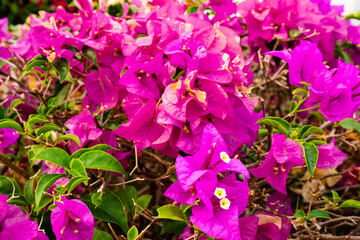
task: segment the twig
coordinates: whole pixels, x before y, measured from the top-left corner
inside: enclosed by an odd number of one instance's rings
[[[110,223],[108,223],[108,225],[113,235],[116,240],[120,240],[119,239],[117,236]]]
[[[111,186],[119,186],[134,182],[139,181],[145,181],[145,179],[141,178],[135,178],[137,179],[130,180],[126,182],[116,183],[118,184],[111,184],[109,183],[106,185]]]
[[[138,170],[138,156],[137,149],[136,145],[134,145],[135,153],[135,167],[134,168],[129,175],[131,176],[134,172],[137,168]]]
[[[152,157],[156,160],[162,164],[167,167],[169,167],[172,163],[166,161],[160,158],[160,157],[153,153],[146,150],[143,150],[142,152]]]
[[[32,175],[27,172],[21,169],[15,165],[10,161],[7,159],[2,155],[0,155],[0,161],[2,162],[8,167],[18,173],[25,178],[28,179],[31,177],[31,176]]]
[[[134,239],[137,240],[141,239],[148,229],[154,224],[157,219],[158,218],[156,218],[152,220],[148,226],[144,229],[143,228],[142,232]]]

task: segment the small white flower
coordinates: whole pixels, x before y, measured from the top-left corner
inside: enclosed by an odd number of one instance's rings
[[[231,203],[229,199],[225,198],[224,198],[222,199],[221,199],[220,203],[220,207],[226,210],[228,210],[230,206],[230,202]]]
[[[230,158],[228,154],[227,153],[223,151],[223,152],[220,153],[220,156],[221,160],[225,162],[225,163],[229,163],[230,162]]]
[[[225,197],[226,197],[226,190],[223,188],[219,188],[218,186],[215,190],[214,194],[217,198],[221,199]]]

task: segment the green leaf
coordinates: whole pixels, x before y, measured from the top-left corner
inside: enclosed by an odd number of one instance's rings
[[[188,224],[188,220],[187,217],[183,211],[177,207],[172,205],[164,205],[166,206],[159,207],[157,210],[159,214],[157,217],[157,218],[162,219],[169,219],[173,220],[182,221]]]
[[[257,124],[261,124],[265,125],[270,126],[279,130],[281,133],[287,135],[285,136],[289,136],[291,133],[291,127],[289,123],[285,120],[281,118],[277,117],[267,117],[262,119],[261,118],[258,122],[257,120]]]
[[[161,231],[162,235],[164,233],[182,233],[187,225],[187,224],[181,221],[177,221],[168,219],[165,219]]]
[[[31,130],[34,124],[46,122],[50,122],[49,121],[44,115],[38,114],[34,114],[30,115],[27,121],[26,125],[29,130]]]
[[[197,13],[199,7],[197,6],[191,6],[187,8],[186,13],[186,14]]]
[[[339,196],[337,192],[333,191],[332,192],[332,196],[334,205],[335,205],[340,202],[341,198]]]
[[[94,232],[94,234],[92,240],[113,240],[112,236],[108,233],[100,230],[97,230],[95,227]]]
[[[34,197],[35,191],[34,192],[35,187],[36,177],[34,176],[29,179],[29,180],[26,184],[24,190],[24,196],[28,203],[33,204],[35,203],[35,195]]]
[[[138,230],[136,226],[134,224],[129,230],[127,233],[128,240],[132,240],[136,239],[136,238],[138,235]]]
[[[36,135],[39,136],[42,134],[43,134],[49,131],[56,131],[61,130],[61,128],[55,124],[49,123],[46,124],[40,128],[35,130]]]
[[[296,101],[292,100],[291,99],[290,106],[290,112],[293,112],[297,106],[298,104]]]
[[[299,35],[299,31],[296,29],[291,29],[289,32],[289,36],[292,38],[298,37]]]
[[[15,180],[11,178],[3,176],[0,176],[0,192],[1,194],[10,196],[14,193],[16,195],[21,195],[21,189]]]
[[[46,57],[42,55],[38,55],[33,58],[33,59],[29,61],[25,67],[25,71],[27,72],[32,69],[32,68],[37,67],[43,70],[47,69],[47,65],[48,61]]]
[[[316,145],[317,146],[323,145],[327,143],[325,142],[319,138],[313,137],[315,138],[310,138],[305,141],[311,143],[312,143]]]
[[[64,83],[63,82],[67,74],[69,74],[69,71],[70,65],[68,60],[64,58],[59,58],[53,62],[53,65],[56,70],[59,74],[60,78],[60,83]]]
[[[104,221],[118,224],[123,230],[125,232],[129,231],[128,230],[127,221],[127,217],[123,206],[119,197],[110,191],[106,189],[105,188],[102,198],[102,202],[96,209],[95,206],[91,201],[91,199],[90,195],[87,195],[82,199],[84,203],[88,206],[92,213],[94,217],[100,219]]]
[[[124,207],[129,211],[133,213],[134,213],[135,209],[135,206],[133,201],[132,200],[133,198],[135,202],[136,201],[138,197],[137,191],[135,187],[130,185],[124,189],[121,189],[116,193],[117,195],[120,199]]]
[[[103,193],[101,192],[98,192],[94,193],[91,197],[91,201],[95,206],[95,208],[99,206],[102,202],[102,197]]]
[[[360,11],[357,12],[349,14],[344,17],[345,20],[351,19],[355,19],[360,20]]]
[[[321,129],[320,128],[309,125],[305,125],[307,126],[304,126],[301,132],[300,137],[301,138],[306,138],[306,137],[311,135],[314,134],[324,134],[324,131]]]
[[[293,217],[298,218],[304,218],[305,217],[305,213],[302,209],[298,209],[294,215],[293,216]]]
[[[306,217],[307,221],[308,219],[317,218],[322,218],[331,219],[331,218],[328,213],[324,211],[319,209],[317,209],[310,211],[310,212]]]
[[[82,49],[82,55],[87,59],[93,63],[97,66],[98,66],[98,63],[96,57],[96,52],[91,48],[85,45],[84,46]]]
[[[71,170],[69,172],[75,177],[80,177],[87,178],[87,175],[85,167],[81,160],[77,158],[75,158],[71,160],[70,165]]]
[[[329,206],[330,208],[331,203],[330,205],[330,201],[327,197],[323,196],[322,199],[324,199],[326,202],[328,207]]]
[[[56,181],[62,177],[65,177],[65,175],[61,174],[46,174],[42,175],[39,181],[35,191],[35,210],[38,211],[47,203],[41,204],[41,202],[45,195],[44,194]]]
[[[78,177],[74,177],[70,179],[67,185],[68,192],[71,193],[74,189],[76,187],[83,182],[88,180],[90,178]]]
[[[104,151],[109,150],[114,150],[117,148],[114,148],[108,145],[104,144],[100,144],[96,145],[92,147],[88,148],[84,148],[77,151],[73,153],[70,157],[71,159],[74,158],[78,158],[83,154],[90,151],[95,150],[100,150]]]
[[[350,129],[350,130],[354,129],[355,130],[359,133],[360,133],[360,123],[355,120],[350,118],[347,118],[343,120],[338,123],[338,125],[346,129]]]
[[[45,147],[40,145],[32,145],[30,149],[31,149],[28,154],[29,158],[30,167],[32,167],[34,163],[37,159],[35,158],[34,157],[39,153],[44,150],[45,150]]]
[[[78,144],[81,148],[81,143],[78,137],[78,136],[71,134],[67,134],[69,135],[63,135],[57,138],[56,140],[56,144],[63,140],[71,140]]]
[[[54,147],[52,148],[48,148],[43,150],[36,154],[33,158],[47,161],[51,162],[59,166],[63,167],[68,171],[70,171],[70,158],[67,152],[62,149]]]
[[[296,88],[298,89],[293,90],[292,95],[299,94],[306,96],[308,92],[307,91],[307,90],[300,88]]]
[[[303,144],[305,153],[305,157],[307,164],[308,169],[311,176],[314,177],[314,172],[318,159],[319,152],[315,144],[306,142],[308,143]]]
[[[115,17],[122,17],[124,13],[124,11],[123,7],[121,3],[116,3],[118,4],[110,5],[107,10],[108,14]]]
[[[144,211],[141,209],[146,209],[152,198],[152,196],[150,195],[143,195],[136,199],[135,203],[141,207],[142,208],[140,208],[136,206],[135,206],[137,211],[139,212]]]
[[[196,204],[190,205],[185,205],[181,204],[180,208],[185,214],[186,212],[186,211],[192,207],[192,206],[197,205],[199,204],[196,202],[194,203]]]
[[[111,155],[105,152],[98,150],[94,150],[85,153],[81,155],[79,159],[82,161],[86,169],[98,169],[112,171],[127,175],[119,161]]]
[[[16,100],[13,100],[10,106],[9,110],[11,111],[17,106],[25,102],[23,102],[23,101],[19,99],[14,99]]]
[[[341,203],[339,207],[342,208],[349,207],[356,208],[360,208],[360,202],[356,200],[350,199],[348,200],[347,200],[342,203]]]
[[[65,86],[61,87],[63,85],[58,84],[59,88],[62,87],[61,88],[58,92],[54,93],[54,96],[52,97],[47,101],[50,106],[57,107],[61,105],[65,99],[67,95],[70,88],[70,84],[66,84]]]
[[[18,132],[22,132],[22,128],[21,127],[18,123],[13,120],[8,119],[4,119],[6,120],[0,121],[0,129],[3,128],[7,128],[17,130]]]

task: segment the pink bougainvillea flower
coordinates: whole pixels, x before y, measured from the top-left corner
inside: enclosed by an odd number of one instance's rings
[[[15,132],[17,132],[16,130],[4,128],[0,128],[0,151],[8,147],[16,142],[19,137],[19,135]]]
[[[28,216],[18,207],[14,205],[7,203],[8,197],[4,195],[0,194],[0,240],[16,239],[17,240],[48,240],[48,237],[43,233],[38,231],[38,226],[37,222],[31,221],[28,220]]]
[[[111,82],[101,70],[100,72],[94,71],[90,71],[87,75],[85,79],[85,88],[90,100],[96,104],[97,106],[101,106],[104,110],[112,109],[117,104],[118,100],[118,92]]]
[[[92,239],[94,232],[94,218],[91,213],[87,206],[81,201],[76,199],[70,200],[63,196],[61,196],[62,202],[56,202],[57,207],[52,211],[51,216],[51,222],[53,230],[57,240],[64,239],[85,240]]]
[[[288,50],[267,52],[272,55],[282,58],[289,63],[289,72],[290,84],[297,86],[301,86],[301,82],[309,82],[310,96],[306,103],[307,108],[319,104],[319,109],[329,121],[339,121],[348,117],[352,117],[352,114],[357,111],[360,105],[360,82],[359,71],[355,65],[349,63],[345,63],[340,60],[338,62],[338,68],[328,70],[326,66],[323,62],[323,56],[316,44],[305,41],[301,41],[299,46],[295,47],[293,51]]]
[[[191,156],[182,157],[181,155],[178,156],[175,163],[177,175],[179,181],[182,187],[185,191],[189,190],[195,181],[204,174],[209,171],[213,171],[216,173],[222,172],[231,171],[243,174],[245,177],[249,177],[249,173],[245,167],[239,159],[232,159],[228,156],[227,151],[227,147],[222,137],[216,129],[212,124],[208,124],[204,129],[201,142],[201,146],[199,150],[195,155]]]
[[[289,172],[291,168],[297,165],[303,166],[303,154],[301,148],[298,143],[290,139],[286,140],[286,136],[284,135],[273,134],[272,140],[272,144],[271,148],[266,157],[265,160],[259,167],[248,170],[255,176],[261,178],[266,178],[270,185],[278,191],[286,195],[286,179]]]
[[[291,222],[288,219],[273,215],[269,213],[263,212],[259,212],[254,215],[254,216],[259,218],[259,222],[257,232],[256,238],[254,239],[265,240],[273,240],[271,239],[285,240],[289,237],[292,226]]]
[[[192,215],[190,219],[193,223],[203,231],[211,236],[218,237],[224,239],[239,239],[240,235],[238,227],[238,216],[245,210],[249,193],[247,182],[249,175],[247,170],[240,160],[236,159],[231,159],[227,153],[227,147],[221,135],[212,124],[208,124],[204,130],[199,151],[195,155],[183,157],[179,155],[176,161],[176,168],[178,180],[165,191],[165,196],[169,197],[183,204],[194,204],[197,198],[201,201],[192,208]],[[235,173],[243,174],[244,178],[243,182],[237,180]],[[222,177],[217,177],[220,172]],[[232,171],[234,174],[227,174]]]
[[[162,126],[155,121],[154,120],[156,116],[157,110],[157,104],[155,100],[151,99],[138,109],[138,111],[133,112],[134,108],[132,105],[130,112],[132,109],[133,116],[128,123],[123,123],[125,124],[120,125],[120,128],[113,130],[113,133],[119,136],[129,140],[134,140],[135,143],[139,150],[150,146],[152,142],[153,142],[160,137],[165,128],[166,127]],[[124,100],[127,101],[127,99]]]
[[[19,240],[46,240],[50,239],[42,232],[39,232],[38,227],[38,223],[33,221],[27,221],[21,221],[14,224],[4,229],[0,234],[0,240],[14,239]]]
[[[69,129],[68,134],[73,134],[79,137],[82,146],[83,146],[87,143],[86,142],[90,140],[94,140],[101,136],[102,132],[102,130],[97,128],[93,117],[91,113],[88,109],[84,109],[81,114],[75,116],[69,119],[65,124],[65,126]]]
[[[8,33],[8,20],[5,16],[5,18],[0,18],[0,40],[2,40],[2,38],[5,38],[7,40],[11,38],[11,34]],[[0,41],[1,42],[3,41]]]
[[[246,179],[242,182],[237,180],[234,173],[223,179],[219,180],[215,186],[206,182],[198,181],[196,188],[201,200],[198,205],[192,207],[192,215],[190,219],[196,226],[209,235],[215,237],[223,239],[240,239],[240,233],[238,225],[238,217],[245,209],[247,204],[249,193],[248,185]]]
[[[293,215],[293,212],[291,208],[291,198],[288,197],[288,196],[278,192],[274,192],[276,193],[273,193],[268,197],[266,205],[268,207],[273,211],[277,213],[282,214],[289,216]]]
[[[324,169],[333,168],[341,164],[346,157],[348,155],[344,153],[335,146],[336,141],[334,137],[331,143],[319,146],[317,146],[319,153],[318,161],[316,167],[320,169]]]
[[[296,86],[302,86],[301,82],[312,83],[316,77],[325,67],[323,63],[323,56],[321,52],[317,47],[317,44],[306,41],[300,41],[300,45],[296,46],[293,50],[274,51],[268,52],[266,54],[275,56],[280,58],[288,62],[289,66],[289,76],[290,84]]]

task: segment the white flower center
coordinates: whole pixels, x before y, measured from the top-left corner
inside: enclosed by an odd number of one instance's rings
[[[218,186],[215,190],[214,194],[218,199],[222,199],[222,198],[226,197],[226,190],[223,188],[219,188]]]
[[[223,151],[223,152],[220,153],[220,156],[221,160],[225,162],[225,163],[229,163],[230,162],[230,158],[228,154],[227,153]]]
[[[226,210],[228,210],[230,206],[230,202],[231,203],[229,199],[225,198],[224,198],[222,199],[221,199],[220,203],[220,207]]]

